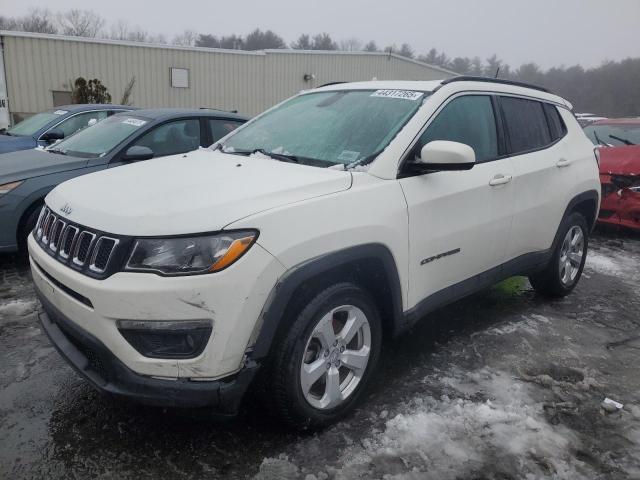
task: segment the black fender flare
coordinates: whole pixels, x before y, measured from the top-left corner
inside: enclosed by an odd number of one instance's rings
[[[402,294],[399,276],[395,260],[390,250],[385,245],[377,243],[369,243],[346,248],[321,255],[304,262],[290,269],[283,275],[272,289],[260,315],[259,321],[260,329],[251,353],[252,359],[260,359],[267,356],[282,320],[287,306],[291,300],[298,286],[333,269],[355,262],[371,260],[380,261],[384,269],[391,293],[394,331],[399,327],[399,323],[403,321],[403,309]]]

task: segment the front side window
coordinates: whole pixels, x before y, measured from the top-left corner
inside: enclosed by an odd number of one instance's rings
[[[154,153],[154,157],[158,157],[177,154],[184,153],[198,149],[200,145],[200,124],[199,119],[185,119],[167,123],[159,126],[153,129],[141,137],[135,144],[137,146],[144,146],[150,148]]]
[[[149,118],[135,117],[127,115],[115,115],[104,120],[94,127],[83,130],[72,136],[50,147],[49,150],[56,153],[60,153],[73,156],[91,158],[101,157],[105,155],[123,141],[132,135],[149,122]]]
[[[221,147],[225,152],[247,154],[256,150],[294,157],[301,163],[324,167],[341,164],[348,165],[372,161],[391,141],[415,113],[429,94],[425,92],[398,90],[346,90],[340,91],[314,92],[297,96],[261,116],[226,140]]]
[[[43,112],[33,115],[18,123],[13,127],[7,130],[8,135],[21,136],[32,136],[45,126],[54,120],[58,119],[63,115],[67,114],[69,112],[62,110],[53,110],[51,111]]]
[[[107,110],[102,111],[94,111],[81,113],[70,117],[57,126],[53,127],[56,130],[61,130],[64,134],[64,138],[68,137],[79,131],[100,121],[107,118]]]
[[[477,162],[482,162],[494,159],[498,156],[498,143],[495,117],[490,97],[485,95],[470,95],[459,97],[454,99],[445,106],[427,128],[420,138],[415,151],[416,155],[420,154],[421,147],[434,140],[444,140],[458,142],[468,145],[474,150]]]
[[[640,145],[640,122],[635,124],[593,124],[584,128],[584,132],[594,145],[616,146],[635,145]]]
[[[504,121],[510,142],[510,153],[515,154],[538,149],[545,147],[551,143],[550,131],[541,102],[521,98],[511,97],[501,97],[500,101],[504,117]]]

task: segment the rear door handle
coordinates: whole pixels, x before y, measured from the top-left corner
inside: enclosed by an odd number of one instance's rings
[[[560,158],[556,163],[556,166],[560,168],[570,166],[572,162],[569,160],[564,158]]]
[[[489,185],[492,186],[496,186],[505,184],[509,183],[512,179],[512,176],[510,175],[497,174],[489,181]]]

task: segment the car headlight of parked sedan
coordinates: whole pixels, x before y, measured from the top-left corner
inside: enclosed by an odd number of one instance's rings
[[[130,257],[125,268],[126,271],[150,272],[165,275],[187,275],[211,273],[221,271],[234,263],[246,253],[258,237],[258,232],[254,230],[223,232],[210,235],[202,235],[187,237],[157,238],[143,238],[135,240]]]
[[[0,185],[0,197],[8,193],[23,183],[22,179],[21,181],[16,181]]]

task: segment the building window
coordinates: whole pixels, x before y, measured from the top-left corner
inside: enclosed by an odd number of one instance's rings
[[[52,91],[53,103],[54,107],[72,104],[72,93],[69,91],[56,91]]]
[[[181,68],[171,68],[171,86],[177,88],[189,88],[189,70]]]

